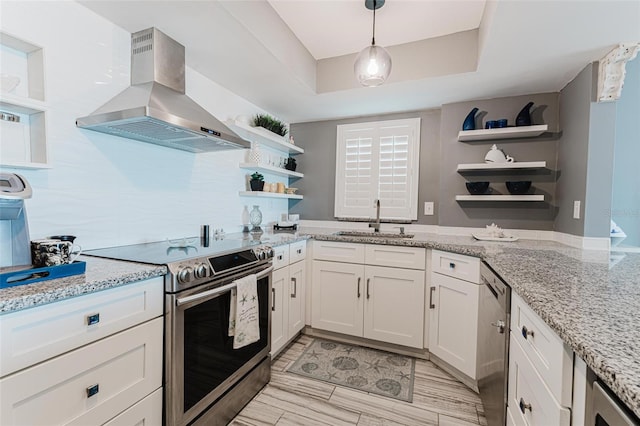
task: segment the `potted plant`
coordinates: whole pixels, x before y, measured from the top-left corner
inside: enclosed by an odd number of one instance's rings
[[[278,135],[283,137],[287,135],[288,131],[286,124],[277,119],[274,118],[267,114],[259,114],[254,117],[253,122],[253,127],[262,127]]]
[[[256,172],[251,175],[250,183],[250,187],[252,191],[262,191],[264,186],[264,177],[261,173]]]

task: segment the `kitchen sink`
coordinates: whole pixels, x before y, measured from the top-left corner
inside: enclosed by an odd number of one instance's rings
[[[334,233],[334,235],[339,236],[363,237],[376,238],[397,238],[402,239],[409,238],[413,238],[414,234],[387,233],[381,232],[375,233],[371,231],[339,231]]]

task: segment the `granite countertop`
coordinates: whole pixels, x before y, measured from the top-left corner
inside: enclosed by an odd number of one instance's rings
[[[38,282],[32,284],[9,287],[0,289],[0,315],[57,301],[94,292],[124,285],[132,282],[165,275],[167,271],[166,267],[162,266],[121,261],[92,257],[82,256],[78,259],[86,262],[86,270],[85,274]]]
[[[411,239],[385,239],[331,235],[338,230],[306,228],[300,233],[321,240],[397,245],[430,248],[478,257],[487,262],[512,288],[611,389],[634,413],[640,417],[640,253],[629,253],[575,249],[555,242],[523,239],[513,242],[476,241],[472,236],[449,236],[436,234],[418,233]]]
[[[311,238],[324,240],[431,248],[483,258],[537,314],[563,339],[636,415],[640,416],[640,259],[640,253],[619,253],[576,249],[554,242],[522,239],[514,242],[494,242],[478,241],[470,236],[451,236],[418,232],[412,239],[335,236],[336,229],[316,228],[304,228],[297,232],[264,233],[260,238],[261,242],[277,246]],[[166,274],[166,268],[161,266],[81,256],[87,263],[86,274],[21,286],[0,289],[0,315],[48,303]]]

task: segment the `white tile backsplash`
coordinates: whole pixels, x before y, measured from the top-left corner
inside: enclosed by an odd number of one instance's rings
[[[75,126],[75,118],[89,114],[129,85],[130,59],[130,34],[75,2],[56,1],[52,2],[2,2],[2,31],[44,48],[46,99],[48,105],[47,136],[51,170],[5,169],[24,175],[33,187],[33,198],[26,201],[32,239],[55,234],[75,234],[85,249],[199,235],[201,224],[209,224],[211,229],[224,228],[226,232],[240,231],[243,205],[260,204],[265,222],[274,221],[288,208],[287,200],[241,198],[237,192],[245,190],[245,171],[237,167],[244,159],[244,150],[238,150],[201,154],[194,154],[80,129]],[[264,111],[193,70],[187,64],[186,77],[187,94],[221,120]]]

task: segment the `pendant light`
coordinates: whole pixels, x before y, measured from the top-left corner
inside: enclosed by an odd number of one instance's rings
[[[370,10],[373,10],[373,33],[371,46],[364,48],[357,56],[354,66],[354,70],[356,77],[361,85],[368,87],[372,87],[380,85],[387,79],[391,71],[392,60],[389,54],[383,47],[375,45],[375,11],[384,5],[385,0],[365,0],[365,7]]]

